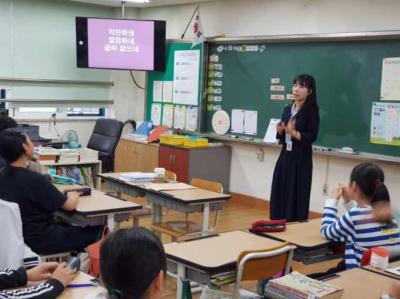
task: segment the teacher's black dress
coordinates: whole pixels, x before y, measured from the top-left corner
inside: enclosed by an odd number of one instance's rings
[[[295,127],[301,136],[301,142],[292,137],[292,151],[287,151],[287,145],[285,141],[285,132],[282,135],[276,134],[280,144],[283,144],[282,149],[274,170],[270,200],[270,219],[285,219],[288,221],[299,221],[308,219],[313,166],[312,159],[312,144],[316,139],[318,134],[320,118],[318,109],[315,107],[303,107],[294,117],[296,121]],[[292,104],[286,106],[281,119],[286,125],[290,119],[291,115]]]

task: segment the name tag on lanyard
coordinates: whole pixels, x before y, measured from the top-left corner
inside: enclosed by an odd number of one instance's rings
[[[288,151],[292,151],[292,147],[293,143],[292,140],[292,136],[286,133],[285,135],[286,149]],[[295,109],[295,104],[292,104],[291,111],[291,115],[290,119],[292,119],[297,114],[298,110]]]

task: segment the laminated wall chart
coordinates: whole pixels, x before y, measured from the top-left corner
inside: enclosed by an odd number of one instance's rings
[[[385,102],[388,101],[400,101],[400,58],[396,57],[394,58],[383,58],[382,69],[381,94],[380,98],[381,102],[372,102],[370,143],[400,146],[400,103]]]

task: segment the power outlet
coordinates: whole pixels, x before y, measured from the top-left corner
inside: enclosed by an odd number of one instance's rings
[[[262,161],[264,160],[264,150],[261,148],[260,147],[257,151],[257,160]]]
[[[323,189],[322,191],[324,196],[328,196],[328,185],[329,184],[325,183],[324,182]]]

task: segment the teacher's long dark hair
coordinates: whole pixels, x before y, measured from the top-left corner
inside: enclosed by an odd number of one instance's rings
[[[301,74],[294,78],[293,83],[294,84],[298,83],[300,86],[305,87],[312,92],[307,96],[307,97],[303,107],[303,110],[305,107],[305,109],[313,107],[317,109],[318,110],[319,108],[317,104],[316,84],[315,80],[311,75],[305,74]]]

